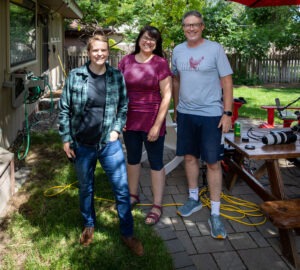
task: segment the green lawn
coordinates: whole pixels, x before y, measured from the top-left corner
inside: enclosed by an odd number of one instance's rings
[[[60,138],[56,131],[39,134],[32,134],[30,151],[23,164],[32,168],[29,179],[23,186],[15,198],[16,202],[16,210],[0,223],[0,269],[82,269],[109,269],[116,270],[139,269],[152,270],[156,269],[165,270],[173,269],[172,258],[168,253],[162,239],[158,237],[152,228],[145,225],[143,213],[138,209],[133,212],[135,223],[136,236],[141,239],[144,244],[146,255],[142,257],[133,256],[121,242],[119,236],[119,228],[117,214],[112,203],[108,201],[96,200],[97,218],[98,225],[96,229],[94,241],[87,249],[79,245],[79,236],[81,232],[82,226],[78,200],[78,190],[76,186],[76,177],[73,166],[68,161],[63,152]],[[260,109],[260,105],[275,105],[275,97],[280,99],[282,105],[286,105],[300,96],[300,88],[234,87],[234,97],[244,97],[247,102],[239,111],[239,116],[267,120],[266,110]],[[96,172],[96,194],[97,198],[113,199],[110,186],[102,169],[98,166]],[[70,188],[56,196],[48,197],[44,195],[44,191],[55,192],[61,189],[49,189],[53,187],[69,185],[75,181],[74,188]],[[294,106],[300,106],[299,100]],[[283,123],[277,118],[277,123]]]
[[[300,97],[300,88],[273,88],[257,87],[236,86],[234,89],[234,98],[243,97],[248,102],[240,108],[239,113],[239,117],[258,119],[266,121],[267,119],[267,111],[261,108],[262,105],[275,105],[275,98],[279,98],[281,105],[285,106]],[[282,121],[278,118],[276,113],[275,122],[282,125]],[[292,106],[296,106],[300,107],[300,101],[298,101]]]
[[[145,256],[141,257],[134,256],[120,241],[119,224],[116,211],[113,202],[100,200],[100,198],[113,200],[110,184],[99,165],[96,170],[96,204],[97,225],[93,242],[89,247],[85,248],[79,245],[79,238],[82,228],[82,221],[79,209],[79,202],[76,178],[73,166],[65,157],[59,135],[55,131],[42,134],[32,134],[30,151],[25,161],[25,165],[31,167],[29,179],[15,197],[15,201],[21,201],[21,205],[0,224],[0,269],[60,269],[96,269],[126,270],[130,269],[169,270],[173,269],[171,257],[168,253],[162,239],[158,237],[153,228],[144,224],[144,214],[138,209],[133,211],[136,235],[143,242],[145,250]],[[68,185],[75,181],[75,185],[56,196],[48,197],[44,193],[51,194],[58,192],[62,189],[51,189],[55,187]]]

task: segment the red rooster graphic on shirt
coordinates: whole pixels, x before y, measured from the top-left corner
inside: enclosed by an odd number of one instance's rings
[[[189,60],[190,68],[194,69],[198,68],[197,67],[201,62],[204,58],[204,56],[202,56],[199,60],[195,60],[192,56]]]

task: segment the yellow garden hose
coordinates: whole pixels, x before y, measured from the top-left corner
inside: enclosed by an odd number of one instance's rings
[[[230,220],[249,226],[258,226],[263,224],[266,222],[266,218],[262,212],[257,204],[235,197],[229,195],[225,195],[222,191],[221,200],[220,215]],[[54,186],[44,191],[44,197],[53,197],[63,193],[69,189],[75,189],[78,187],[74,186],[78,183],[77,181],[67,185]],[[207,195],[208,193],[208,188],[204,186],[199,192],[199,196],[202,203],[205,207],[211,208],[210,204],[210,200]],[[247,221],[243,221],[248,217],[261,217],[261,221],[254,223]],[[101,198],[94,196],[95,201],[105,201],[113,203],[116,201],[109,199]],[[180,206],[184,204],[180,203],[171,203],[169,204],[163,204],[162,207],[175,206]],[[152,204],[137,203],[137,206],[152,206]],[[232,215],[228,214],[231,213]]]
[[[230,220],[232,220],[245,225],[252,226],[257,226],[261,225],[265,223],[267,219],[261,211],[258,205],[252,202],[247,201],[239,198],[228,195],[225,195],[222,191],[221,198],[220,215]],[[200,199],[204,206],[211,208],[210,200],[207,195],[208,191],[208,187],[204,187],[199,191],[199,195]],[[248,221],[244,221],[242,220],[248,217],[261,217],[262,219],[260,222],[252,223]],[[235,215],[229,215],[229,213],[235,213]]]

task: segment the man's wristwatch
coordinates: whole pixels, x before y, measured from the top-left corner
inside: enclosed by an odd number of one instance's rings
[[[228,116],[232,116],[232,111],[225,111],[222,113]]]

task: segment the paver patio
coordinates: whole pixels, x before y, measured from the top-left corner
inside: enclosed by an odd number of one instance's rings
[[[167,176],[163,203],[172,205],[163,208],[163,215],[159,223],[153,227],[164,240],[166,245],[174,260],[175,269],[197,269],[201,270],[214,269],[226,269],[235,270],[247,269],[251,270],[274,269],[296,269],[282,256],[277,228],[269,221],[262,225],[258,226],[249,226],[226,219],[225,224],[228,233],[228,237],[225,241],[213,239],[210,235],[210,230],[207,222],[210,212],[207,207],[187,218],[181,218],[176,213],[177,207],[171,204],[182,203],[187,199],[188,192],[183,163]],[[286,194],[291,197],[300,197],[300,168],[286,160],[280,160],[280,166],[285,185]],[[258,204],[263,202],[246,183],[241,180],[239,180],[230,193],[225,187],[223,189],[224,193]],[[140,193],[141,203],[151,203],[152,199],[151,185],[148,162],[144,162],[143,165],[140,187]],[[173,151],[166,149],[164,154],[166,163],[174,154]],[[258,125],[258,122],[251,123],[247,120],[243,120],[245,129],[249,125]],[[297,244],[298,254],[300,251],[300,235],[295,235]],[[268,185],[268,180],[266,177],[262,179],[263,185]],[[257,222],[258,218],[248,218],[253,222]],[[200,186],[204,183],[200,175],[199,182]],[[147,212],[150,207],[140,206]],[[251,166],[254,167],[258,164],[252,163]]]

